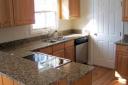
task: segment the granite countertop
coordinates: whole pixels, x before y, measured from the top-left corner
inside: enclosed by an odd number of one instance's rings
[[[10,55],[0,52],[1,53],[0,56],[0,72],[3,74],[5,74],[11,78],[12,78],[22,83],[24,84],[22,85],[50,85],[54,82],[58,80],[65,79],[68,81],[66,82],[74,82],[72,81],[77,80],[93,69],[93,66],[86,65],[72,62],[58,68],[50,68],[46,70],[39,69],[37,63],[31,61],[26,59],[11,55]]]
[[[78,80],[79,79],[86,74],[91,71],[93,71],[91,70],[95,67],[91,66],[82,64],[73,62],[70,63],[65,65],[60,67],[61,68],[57,68],[67,74],[67,80],[71,82],[75,80]]]
[[[35,50],[36,49],[45,47],[50,46],[56,44],[61,42],[59,42],[53,43],[49,43],[43,42],[40,40],[38,41],[27,43],[23,45],[18,46],[14,48],[10,48],[5,50],[2,50],[5,52],[0,52],[0,71],[1,73],[6,75],[26,85],[49,85],[54,82],[61,79],[67,79],[68,81],[72,81],[76,80],[85,75],[85,74],[93,69],[93,67],[91,66],[81,64],[72,62],[73,63],[70,63],[58,68],[59,69],[53,68],[51,68],[47,70],[43,70],[43,71],[39,69],[37,63],[31,61],[23,58],[24,56],[32,54],[31,50]],[[68,37],[68,39],[66,41],[69,40],[78,38],[81,36],[75,35],[72,37]],[[62,42],[66,42],[64,41],[60,41]]]
[[[128,41],[124,40],[120,40],[115,43],[118,45],[128,45]]]
[[[43,71],[40,69],[38,69],[37,63],[35,63],[29,60],[14,56],[12,56],[5,54],[1,52],[3,54],[1,55],[0,56],[0,72],[7,75],[8,77],[9,75],[9,77],[21,82],[26,85],[49,85],[54,82],[58,80],[62,79],[66,77],[66,73],[64,73],[64,72],[54,68],[51,68],[47,70],[43,70]]]
[[[35,41],[27,43],[27,41],[25,44],[19,45],[18,46],[9,48],[9,46],[7,49],[3,49],[2,51],[7,52],[9,54],[14,55],[20,57],[22,57],[32,54],[32,51],[40,48],[44,48],[50,46],[60,43],[74,39],[76,39],[84,36],[86,35],[78,34],[74,34],[65,36],[64,35],[65,39],[63,40],[52,43],[48,42],[43,42],[42,38],[41,40],[39,40]]]

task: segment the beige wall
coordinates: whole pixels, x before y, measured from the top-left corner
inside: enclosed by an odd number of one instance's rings
[[[92,18],[92,10],[91,12],[92,6],[92,0],[80,0],[81,2],[81,6],[80,4],[81,8],[81,15],[79,19],[73,20],[72,21],[66,20],[60,20],[59,22],[59,26],[58,30],[61,31],[63,31],[73,29],[81,30],[85,28],[86,28],[86,27]],[[22,39],[26,38],[40,35],[44,34],[45,33],[37,34],[32,34],[31,31],[31,26],[27,25],[29,26],[19,26],[15,27],[7,28],[0,29],[0,43],[5,42],[6,42],[14,40]],[[128,34],[128,23],[125,23],[124,29],[124,33],[127,34]]]
[[[46,33],[32,33],[31,31],[32,27],[29,25],[25,26],[19,26],[15,27],[3,28],[0,29],[0,43],[11,41],[21,39],[27,38],[40,35],[44,34]],[[60,19],[59,24],[58,30],[61,31],[70,30],[71,28],[71,22],[68,20],[61,20]]]
[[[75,29],[80,30],[85,29],[92,18],[92,10],[91,12],[92,8],[92,0],[81,0],[81,15],[80,19],[77,19],[72,21],[72,27]],[[128,34],[128,22],[125,22],[124,25],[124,34]]]
[[[124,34],[128,34],[128,22],[125,22],[124,25]]]
[[[72,22],[72,26],[74,29],[81,30],[86,27],[89,22],[92,18],[92,1],[90,0],[81,0],[81,7],[80,5],[81,10],[79,11],[81,11],[80,15],[81,13],[80,19],[77,19]]]

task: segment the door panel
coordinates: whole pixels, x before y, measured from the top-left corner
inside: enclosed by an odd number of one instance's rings
[[[95,33],[91,33],[92,35],[91,34],[93,41],[93,62],[96,66],[97,65],[110,68],[114,68],[115,66],[115,42],[121,39],[123,37],[119,34],[123,33],[123,25],[121,19],[122,14],[121,14],[122,12],[121,7],[120,0],[93,0],[93,17],[95,29],[94,28],[95,32],[93,31]]]

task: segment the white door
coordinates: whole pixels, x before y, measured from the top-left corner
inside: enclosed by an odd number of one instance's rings
[[[93,64],[96,65],[97,65],[110,68],[114,68],[115,66],[115,42],[121,39],[122,37],[121,33],[123,33],[123,28],[122,17],[122,13],[121,0],[93,0],[93,12],[94,28],[95,28],[92,34],[93,44]]]

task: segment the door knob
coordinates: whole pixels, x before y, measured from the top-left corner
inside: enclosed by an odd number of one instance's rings
[[[93,35],[97,36],[99,34],[96,33]]]

